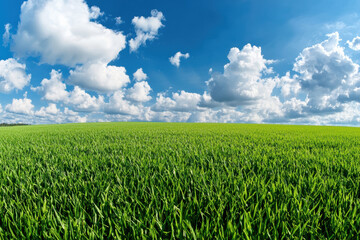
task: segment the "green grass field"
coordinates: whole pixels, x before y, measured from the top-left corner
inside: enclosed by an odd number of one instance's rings
[[[82,124],[29,126],[0,128],[0,238],[5,239],[143,239],[346,239],[352,239],[360,237],[360,129],[341,127],[285,126],[277,125],[149,123],[97,123],[93,124]]]

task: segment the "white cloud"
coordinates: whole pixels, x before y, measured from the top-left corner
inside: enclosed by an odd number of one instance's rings
[[[117,91],[110,97],[109,102],[110,103],[105,104],[105,113],[112,114],[130,115],[137,116],[140,114],[140,108],[132,104],[128,101],[124,99],[124,93],[121,91]]]
[[[67,121],[75,123],[86,123],[87,121],[87,117],[85,116],[80,117],[82,116],[69,116],[68,118],[67,116]]]
[[[181,52],[177,52],[174,56],[170,57],[169,60],[171,64],[177,67],[180,67],[180,64],[181,58],[188,59],[190,57],[189,53],[183,54]]]
[[[63,81],[61,72],[53,70],[49,79],[43,79],[38,87],[32,89],[40,93],[49,103],[36,111],[30,99],[25,95],[23,99],[13,99],[12,103],[5,106],[4,114],[14,121],[41,122],[76,122],[97,121],[97,117],[101,114],[104,121],[130,121],[134,120],[147,121],[208,122],[272,122],[334,124],[360,124],[360,79],[359,66],[345,53],[338,33],[333,33],[324,41],[304,49],[295,60],[293,69],[282,76],[277,75],[268,65],[275,61],[266,59],[262,56],[261,48],[247,44],[242,49],[232,48],[228,55],[229,62],[225,65],[223,72],[209,71],[211,77],[203,94],[180,91],[169,94],[163,93],[157,94],[156,101],[152,104],[150,94],[152,90],[147,81],[148,77],[140,67],[133,75],[135,85],[126,88],[130,80],[124,67],[111,66],[105,61],[89,61],[76,66],[71,72],[67,82],[74,85],[73,91],[69,90]],[[14,89],[21,89],[29,83],[31,77],[25,73],[25,66],[13,59],[0,62],[0,84],[7,91]],[[18,81],[18,77],[3,77],[2,70],[10,68],[4,62],[11,62],[26,80],[22,84],[15,86],[14,81]],[[173,60],[175,66],[180,65],[181,56],[186,54],[179,53]],[[84,90],[91,90],[101,93],[107,93],[106,97],[93,93]],[[146,20],[140,29],[147,30],[147,18],[142,18]],[[58,102],[60,107],[65,107],[63,112],[52,102]]]
[[[289,119],[300,118],[306,116],[306,112],[305,111],[307,105],[309,101],[309,99],[307,98],[303,101],[294,97],[289,100],[285,101],[283,104],[283,110],[287,119],[284,120],[286,121]]]
[[[278,82],[278,85],[277,86],[281,88],[281,94],[285,97],[296,95],[299,92],[301,88],[301,86],[298,80],[298,76],[296,75],[292,77],[290,76],[290,72],[287,72],[285,76],[281,77],[277,82]]]
[[[338,33],[337,32],[327,35],[328,39],[316,45],[304,49],[297,58],[294,67],[294,71],[300,73],[301,87],[309,89],[320,87],[328,90],[332,90],[340,86],[341,84],[348,83],[351,78],[358,70],[359,66],[352,61],[349,57],[345,55],[344,50],[339,44],[341,40]]]
[[[67,98],[69,94],[66,90],[66,84],[62,82],[62,75],[60,71],[52,70],[50,74],[51,75],[50,79],[43,79],[41,83],[41,86],[34,88],[31,89],[33,90],[42,93],[43,97],[43,99],[50,101],[58,102],[59,101],[63,101]]]
[[[139,68],[133,75],[133,76],[136,82],[137,81],[142,81],[147,79],[148,78],[147,74],[144,73],[142,68]]]
[[[83,123],[87,122],[88,117],[85,115],[80,116],[78,112],[75,112],[66,107],[65,106],[63,113],[61,113],[54,116],[57,118],[55,118],[57,122],[66,122],[79,123]]]
[[[270,119],[282,117],[284,115],[281,100],[276,96],[272,96],[272,92],[282,79],[285,82],[282,84],[291,89],[291,93],[299,90],[297,84],[290,82],[289,75],[282,78],[262,78],[266,74],[272,73],[272,69],[266,66],[275,61],[263,59],[260,48],[248,44],[241,50],[237,48],[232,48],[228,56],[230,62],[224,66],[224,73],[215,73],[211,70],[212,78],[207,82],[210,92],[205,91],[203,95],[182,91],[179,93],[173,93],[171,97],[166,97],[164,93],[158,94],[156,101],[151,110],[158,112],[182,112],[189,117],[186,121],[205,122],[262,122]],[[284,79],[288,80],[287,83]]]
[[[90,9],[90,19],[98,19],[99,17],[104,15],[103,11],[102,13],[100,9],[100,8],[96,6],[92,6]]]
[[[100,110],[100,109],[104,104],[104,100],[103,96],[99,96],[98,98],[94,96],[92,96],[85,92],[84,90],[77,86],[75,86],[73,91],[70,92],[68,97],[65,101],[65,103],[73,106],[76,111],[83,112],[92,112]]]
[[[132,21],[132,23],[135,27],[136,37],[132,39],[130,39],[129,43],[130,47],[130,51],[135,51],[142,45],[146,45],[146,42],[149,41],[154,40],[158,34],[159,29],[164,26],[162,22],[164,20],[165,20],[163,13],[157,10],[152,10],[151,12],[151,16],[146,18],[142,16],[140,17],[134,17]]]
[[[299,73],[299,79],[302,91],[307,94],[309,101],[307,105],[309,112],[317,113],[326,112],[332,112],[341,110],[341,107],[337,101],[339,93],[349,88],[358,81],[359,66],[351,60],[349,56],[345,55],[344,48],[339,45],[340,39],[339,34],[337,32],[327,35],[328,39],[318,44],[304,49],[296,59],[293,70]]]
[[[51,70],[51,79],[42,79],[41,86],[31,89],[34,91],[40,92],[43,96],[42,99],[49,101],[66,103],[66,105],[71,106],[77,111],[84,112],[91,112],[96,111],[100,109],[104,103],[104,99],[103,96],[96,97],[88,94],[84,90],[77,86],[70,92],[66,91],[66,84],[62,80],[62,75],[60,71]]]
[[[205,111],[197,112],[192,113],[188,120],[186,121],[193,122],[214,122],[227,123],[242,122],[247,121],[243,119],[246,114],[245,114],[235,109],[224,108],[224,109],[215,110],[211,109]]]
[[[278,119],[284,116],[282,105],[278,97],[273,96],[266,99],[262,99],[251,105],[245,106],[240,109],[236,107],[232,107],[224,105],[216,105],[218,106],[211,105],[206,108],[201,108],[196,111],[193,111],[188,121],[191,122],[215,122],[232,123],[239,122],[258,123],[270,121],[273,119]],[[204,106],[201,102],[199,106]],[[205,92],[202,98],[206,96]]]
[[[87,90],[91,90],[99,92],[112,92],[120,89],[125,86],[130,82],[130,77],[126,74],[126,70],[124,67],[110,66],[104,63],[96,63],[77,67],[73,70],[70,71],[69,83],[79,86]]]
[[[156,97],[156,102],[153,107],[154,112],[155,111],[170,111],[187,112],[199,110],[198,106],[202,98],[200,94],[194,93],[190,93],[183,91],[179,92],[181,93],[174,93],[172,94],[172,98],[168,97],[167,97],[162,93],[158,94],[157,99]]]
[[[164,122],[184,122],[188,121],[188,120],[191,115],[191,113],[187,112],[182,112],[164,111],[160,112],[154,111],[151,111],[147,112],[147,121]]]
[[[7,93],[15,89],[22,90],[25,86],[29,84],[31,78],[31,74],[26,75],[26,65],[20,63],[16,60],[12,58],[5,60],[0,60],[0,91],[3,92]]]
[[[222,107],[226,107],[226,105],[220,102],[214,101],[211,96],[206,90],[201,97],[201,100],[199,104],[200,107],[209,108],[215,108]]]
[[[146,102],[151,100],[153,98],[149,95],[151,90],[152,90],[148,83],[149,82],[143,81],[140,82],[136,82],[133,87],[127,90],[127,99],[128,99],[135,102]]]
[[[40,57],[41,61],[52,65],[59,64],[76,68],[70,71],[69,83],[87,90],[110,93],[118,90],[125,86],[130,80],[124,67],[112,66],[107,64],[118,57],[119,52],[125,48],[126,42],[125,36],[120,32],[115,32],[92,20],[95,20],[104,14],[98,7],[92,6],[90,9],[84,0],[28,0],[22,4],[20,20],[17,33],[13,37],[12,49],[17,56],[25,57],[30,56]],[[50,87],[60,87],[60,92],[55,96],[55,92],[45,94],[44,99],[54,101],[58,101],[66,97],[65,85],[55,78],[52,82],[51,79],[43,82],[48,84],[46,91],[51,91]]]
[[[41,86],[31,89],[34,91],[40,92],[43,96],[42,99],[55,102],[60,102],[66,105],[71,107],[78,112],[88,112],[101,111],[105,103],[104,101],[104,97],[100,95],[97,97],[89,94],[84,90],[77,86],[76,85],[72,91],[66,91],[66,84],[62,80],[62,75],[60,71],[51,70],[51,79],[42,79]]]
[[[224,66],[224,73],[212,72],[212,78],[207,82],[212,99],[216,101],[225,103],[231,106],[236,106],[254,104],[261,99],[266,99],[270,97],[276,84],[276,80],[269,78],[263,78],[264,73],[269,73],[273,70],[266,66],[274,61],[264,59],[261,53],[261,48],[247,44],[240,50],[237,48],[232,48],[228,55],[229,63]]]
[[[6,104],[5,110],[9,112],[18,114],[31,115],[34,113],[33,108],[34,110],[34,105],[32,104],[32,100],[27,98],[26,93],[25,94],[23,99],[13,99],[12,103],[7,105]]]
[[[75,116],[79,114],[78,113],[69,109],[70,108],[65,107],[64,110],[64,114],[71,116]]]
[[[49,103],[48,107],[41,107],[41,109],[40,110],[35,112],[35,116],[42,117],[48,117],[50,115],[56,115],[60,113],[60,111],[57,107],[56,104],[52,103]]]
[[[344,125],[359,125],[360,121],[360,103],[358,102],[349,102],[351,103],[344,104],[344,108],[342,112],[337,113],[323,117],[316,119],[313,120],[316,121],[320,124]]]
[[[242,110],[245,114],[243,118],[244,123],[245,122],[265,122],[269,121],[273,119],[277,119],[283,117],[284,114],[283,111],[282,103],[277,96],[273,96],[263,99],[261,99],[254,104],[243,107]]]
[[[12,49],[18,57],[25,57],[29,56],[40,57],[42,62],[50,64],[62,64],[68,66],[74,66],[78,64],[87,64],[100,61],[106,63],[108,63],[116,58],[121,50],[125,48],[126,42],[125,36],[121,33],[105,28],[102,24],[90,21],[96,14],[96,9],[90,10],[84,0],[28,0],[23,3],[21,9],[20,21],[18,27],[17,33],[12,36],[13,40]]]
[[[64,123],[79,122],[86,122],[88,118],[88,115],[80,114],[69,109],[65,108],[63,112],[53,103],[49,103],[48,106],[43,106],[37,111],[34,110],[34,107],[31,107],[31,103],[29,100],[21,101],[17,100],[23,100],[27,98],[25,93],[24,99],[15,99],[17,101],[13,101],[13,103],[8,105],[8,109],[4,112],[0,114],[3,122],[12,123],[44,124]],[[28,108],[24,107],[24,105],[28,105]],[[11,106],[14,109],[10,109]],[[28,110],[29,107],[32,110]]]
[[[4,29],[5,27],[5,31],[3,35],[3,46],[6,47],[8,46],[10,39],[10,34],[11,24],[7,23],[9,24],[5,24]]]
[[[347,43],[350,49],[351,48],[352,50],[359,51],[360,51],[360,37],[358,36],[352,39],[354,40],[351,41],[347,41]]]
[[[123,22],[124,24],[124,22],[121,17],[116,17],[115,20],[116,25],[121,25]]]
[[[228,119],[220,119],[217,114],[226,114],[220,111],[233,109],[237,114],[237,121],[246,122],[293,122],[296,118],[303,122],[315,120],[320,122],[321,117],[325,118],[328,116],[340,113],[346,109],[347,102],[358,101],[359,97],[360,81],[359,66],[351,60],[349,56],[345,55],[344,50],[340,45],[340,38],[338,33],[328,34],[328,39],[320,43],[304,49],[296,60],[293,70],[297,73],[292,76],[288,71],[284,77],[272,77],[264,78],[265,74],[272,73],[272,69],[266,66],[274,61],[263,59],[260,48],[248,44],[241,50],[232,47],[228,56],[230,62],[224,66],[224,73],[209,72],[213,77],[208,81],[209,93],[205,92],[197,106],[203,107],[193,112],[188,121],[228,121]],[[155,106],[160,103],[164,106],[175,106],[175,100],[161,96]],[[276,86],[285,100],[281,102],[277,92],[273,92]],[[203,108],[213,108],[207,110]]]
[[[47,107],[44,109],[46,113],[53,115],[55,115],[59,113],[59,109],[57,108],[56,104],[52,103],[49,103],[48,107]]]

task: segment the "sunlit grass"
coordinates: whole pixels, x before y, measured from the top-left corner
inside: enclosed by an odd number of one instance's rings
[[[260,125],[228,124],[132,123],[98,123],[0,128],[0,238],[57,239],[107,239],[111,238],[126,239],[194,239],[352,239],[360,236],[360,128]]]

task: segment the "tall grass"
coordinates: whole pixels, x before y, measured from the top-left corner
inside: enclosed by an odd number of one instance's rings
[[[27,126],[0,129],[0,238],[5,239],[156,239],[355,239],[360,235],[360,129],[354,128],[228,124],[99,123],[44,126]]]

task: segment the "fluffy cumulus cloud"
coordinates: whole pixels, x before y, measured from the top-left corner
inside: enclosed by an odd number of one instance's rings
[[[236,106],[253,104],[261,99],[265,99],[270,97],[277,82],[272,78],[263,78],[263,75],[273,72],[267,65],[273,62],[272,60],[266,60],[261,53],[261,48],[247,44],[241,50],[237,48],[232,48],[228,55],[229,64],[228,62],[224,67],[224,73],[213,72],[210,80],[207,82],[212,99],[218,102],[222,102],[232,106]]]
[[[60,71],[52,70],[50,75],[51,75],[50,79],[43,79],[41,82],[41,86],[34,88],[32,88],[32,90],[37,91],[43,95],[42,99],[49,101],[55,101],[53,102],[63,101],[68,98],[68,93],[66,90],[66,85],[62,80],[62,75]]]
[[[54,103],[50,103],[46,106],[42,106],[39,110],[36,111],[34,105],[32,108],[30,100],[25,97],[24,99],[14,99],[12,104],[8,104],[7,110],[0,114],[3,120],[9,123],[16,123],[39,124],[59,123],[82,122],[87,122],[88,118],[88,115],[80,114],[69,109],[65,108],[63,111],[59,108]]]
[[[293,70],[299,74],[299,81],[302,91],[307,94],[309,101],[307,105],[308,111],[316,113],[317,112],[324,112],[341,111],[342,107],[337,100],[339,93],[349,88],[357,82],[359,71],[359,65],[353,62],[351,58],[344,53],[344,48],[339,45],[341,40],[338,33],[336,32],[328,35],[328,39],[318,44],[304,49],[297,58]]]
[[[142,81],[147,79],[148,77],[146,73],[144,73],[142,68],[138,69],[133,75],[133,76],[136,82],[137,81]]]
[[[353,62],[344,52],[344,48],[339,45],[340,39],[338,32],[327,35],[328,39],[316,45],[304,49],[297,58],[294,67],[294,71],[300,73],[300,77],[302,88],[311,89],[319,87],[323,88],[327,90],[332,90],[338,87],[342,84],[347,84],[358,71],[358,65]]]
[[[203,95],[182,91],[178,93],[173,93],[171,97],[159,93],[155,103],[151,109],[155,112],[162,113],[170,119],[175,120],[177,115],[170,113],[182,112],[186,113],[187,119],[182,118],[181,121],[209,122],[280,122],[297,123],[338,124],[342,122],[352,124],[357,121],[355,116],[358,110],[351,108],[360,105],[360,81],[359,66],[344,52],[339,35],[337,32],[328,35],[326,40],[304,49],[295,60],[292,71],[288,71],[284,76],[278,76],[269,65],[275,61],[265,59],[261,53],[261,48],[247,44],[242,49],[232,48],[228,55],[229,62],[224,67],[224,73],[210,71],[211,77],[207,83],[208,88]]]
[[[104,14],[99,7],[95,6],[89,7],[84,0],[29,0],[24,2],[21,8],[20,20],[16,34],[12,36],[12,49],[16,56],[21,57],[39,57],[40,62],[52,65],[59,64],[73,68],[70,72],[69,83],[87,90],[91,90],[99,92],[114,92],[125,86],[130,81],[124,67],[112,66],[108,64],[116,59],[119,54],[126,46],[126,37],[121,33],[107,28],[95,21]],[[60,87],[61,83],[51,80],[47,83],[48,91],[51,84],[58,84],[64,94],[64,87]],[[48,96],[43,97],[49,100],[56,101],[56,99],[48,99]]]
[[[190,115],[189,119],[187,119],[187,121],[192,122],[214,122],[227,123],[242,122],[246,122],[245,118],[243,117],[247,115],[245,113],[238,111],[235,109],[224,108],[224,109],[215,110],[211,109],[207,110],[208,111],[194,112],[194,113]]]
[[[133,24],[135,28],[136,36],[135,38],[130,39],[129,43],[130,47],[130,51],[135,51],[142,45],[146,45],[146,42],[149,41],[153,40],[157,37],[159,29],[165,25],[161,22],[165,20],[163,13],[157,10],[152,10],[151,12],[151,16],[146,18],[142,16],[140,17],[134,17],[132,21],[132,25]]]
[[[44,78],[39,85],[30,89],[39,94],[46,103],[40,107],[35,107],[25,92],[24,98],[15,98],[5,106],[1,114],[12,123],[24,120],[31,123],[99,121],[99,115],[102,121],[125,121],[138,120],[142,121],[213,122],[276,122],[330,124],[358,124],[360,120],[360,79],[359,66],[343,51],[346,43],[352,50],[360,50],[360,36],[343,44],[337,32],[327,35],[325,40],[303,49],[294,61],[293,67],[284,74],[276,74],[270,65],[277,62],[264,57],[260,47],[247,44],[241,48],[235,47],[231,48],[227,56],[223,71],[211,71],[202,94],[189,92],[183,90],[167,93],[155,93],[156,99],[151,98],[152,90],[148,81],[148,76],[140,67],[133,75],[133,84],[129,85],[131,81],[124,67],[111,65],[125,47],[127,38],[121,33],[107,28],[98,22],[99,18],[105,14],[96,6],[89,7],[84,0],[27,0],[22,4],[20,19],[16,33],[10,37],[10,25],[6,25],[2,41],[6,45],[10,41],[11,48],[16,57],[25,59],[30,56],[42,63],[53,65],[59,64],[69,68],[69,75],[64,79],[61,71],[52,70],[49,78]],[[162,12],[153,9],[150,17],[134,17],[132,21],[136,35],[129,41],[130,51],[135,51],[141,46],[157,37],[165,19]],[[30,83],[31,75],[26,73],[26,65],[13,58],[0,61],[0,91],[8,93],[14,90],[22,90]],[[183,60],[191,55],[178,52],[168,60],[178,68]],[[114,19],[118,25],[123,22],[119,17]]]
[[[124,98],[124,92],[120,91],[116,91],[111,97],[110,96],[109,103],[105,104],[105,108],[104,109],[105,113],[109,114],[113,114],[128,115],[137,116],[140,114],[141,110],[139,107],[133,104],[129,101],[125,99]]]
[[[144,73],[142,68],[138,69],[133,75],[135,82],[131,87],[126,87],[130,81],[124,69],[118,73],[119,67],[114,68],[113,77],[105,74],[110,72],[108,64],[88,65],[77,66],[70,74],[68,81],[75,86],[72,91],[66,90],[66,86],[59,71],[52,71],[50,79],[44,79],[39,86],[33,89],[41,93],[44,100],[61,103],[67,107],[62,113],[55,105],[50,104],[35,111],[30,106],[28,114],[46,119],[53,119],[58,118],[62,121],[92,121],[97,119],[92,117],[93,113],[103,114],[103,121],[124,121],[139,120],[143,121],[210,122],[276,122],[330,124],[338,124],[342,122],[353,124],[360,118],[356,116],[360,102],[360,81],[359,66],[350,59],[345,53],[338,33],[328,34],[324,41],[304,49],[295,60],[293,68],[280,77],[269,65],[276,61],[266,59],[262,54],[261,48],[247,44],[241,49],[235,47],[229,50],[228,61],[224,66],[224,72],[209,71],[211,76],[207,83],[207,89],[201,94],[182,91],[170,93],[158,93],[156,99],[152,100],[150,94],[152,90],[147,80],[148,76]],[[95,96],[88,93],[84,89],[107,93],[105,96],[99,95]],[[108,80],[108,87],[98,85],[96,79]],[[15,99],[13,105],[17,105],[30,100],[25,99]],[[8,112],[22,112],[19,110],[12,110],[9,105],[4,108]],[[65,117],[59,118],[60,114]]]
[[[292,119],[295,119],[303,117],[307,115],[306,110],[305,110],[309,101],[308,97],[304,100],[297,99],[296,97],[292,97],[291,99],[286,100],[283,104],[283,110],[286,115],[284,120],[285,122]]]
[[[11,104],[6,105],[5,110],[12,113],[27,115],[31,115],[34,114],[34,110],[33,112],[34,106],[31,99],[27,98],[27,96],[26,92],[23,99],[13,99]]]
[[[31,88],[32,90],[38,92],[42,95],[42,99],[53,102],[60,102],[75,109],[76,111],[81,112],[90,112],[97,111],[102,108],[102,106],[104,103],[104,97],[100,95],[101,96],[96,97],[89,94],[84,90],[77,86],[74,87],[72,91],[66,91],[66,85],[63,81],[61,72],[59,71],[52,70],[50,74],[51,75],[50,79],[43,79],[40,86]]]
[[[148,112],[147,113],[147,117],[146,121],[165,122],[184,122],[188,121],[192,113],[187,112],[183,112],[165,111],[160,112],[154,111],[150,111]]]
[[[74,109],[80,112],[92,112],[97,111],[102,107],[104,103],[104,99],[103,96],[96,97],[91,95],[87,93],[82,89],[77,86],[75,86],[73,91],[69,92],[69,96],[64,102],[67,104],[72,105]]]
[[[153,107],[153,110],[158,112],[163,111],[169,111],[188,112],[195,111],[199,109],[198,105],[202,99],[200,94],[194,93],[190,93],[183,91],[179,92],[181,93],[174,93],[173,92],[172,97],[173,98],[167,97],[162,93],[158,94],[157,99],[156,97],[156,102]]]
[[[71,110],[68,108],[66,106],[62,114],[60,115],[64,118],[59,122],[70,122],[83,123],[87,122],[87,116],[79,116],[79,113]]]
[[[50,104],[46,107],[41,107],[41,109],[40,110],[35,112],[35,116],[44,117],[46,117],[50,115],[56,115],[61,111],[57,108],[56,104],[52,103],[48,103]]]
[[[140,82],[136,82],[132,88],[128,89],[127,94],[127,98],[132,101],[137,102],[146,102],[151,100],[153,98],[148,94],[150,94],[151,88],[147,81],[142,81]]]
[[[11,24],[7,23],[9,24],[5,24],[4,29],[5,27],[5,32],[3,34],[3,45],[4,47],[8,46],[10,39],[10,34]]]
[[[40,58],[42,62],[50,64],[62,64],[68,66],[74,66],[77,64],[82,64],[101,61],[107,63],[116,58],[121,50],[125,48],[126,42],[125,36],[122,33],[111,30],[98,23],[91,21],[101,15],[100,9],[94,7],[90,9],[84,0],[28,0],[23,3],[21,9],[20,21],[18,27],[17,33],[12,36],[13,41],[12,50],[20,57],[34,56]]]
[[[351,41],[347,41],[347,43],[350,49],[351,48],[352,50],[359,51],[360,51],[360,37],[358,36],[352,39],[354,40]]]
[[[85,116],[86,117],[76,116],[69,116],[67,119],[67,121],[74,123],[86,123],[87,121],[87,117]]]
[[[298,80],[298,75],[291,77],[290,72],[287,72],[286,74],[277,80],[277,86],[281,89],[281,93],[283,97],[287,97],[291,96],[296,95],[298,94],[301,88],[301,86]]]
[[[90,90],[101,92],[110,92],[118,90],[125,86],[130,82],[130,77],[126,74],[126,70],[124,67],[110,66],[104,63],[103,62],[81,66],[76,67],[75,70],[70,71],[69,83],[78,86],[85,89]]]
[[[171,64],[177,67],[180,67],[181,58],[187,59],[191,56],[190,55],[189,53],[183,54],[181,52],[177,52],[174,56],[170,57],[169,60]]]
[[[11,59],[4,60],[0,60],[0,91],[3,92],[7,93],[15,89],[20,90],[22,90],[25,86],[29,84],[31,78],[31,74],[27,74],[26,71],[26,65],[24,64],[19,63],[16,59],[10,58]]]

